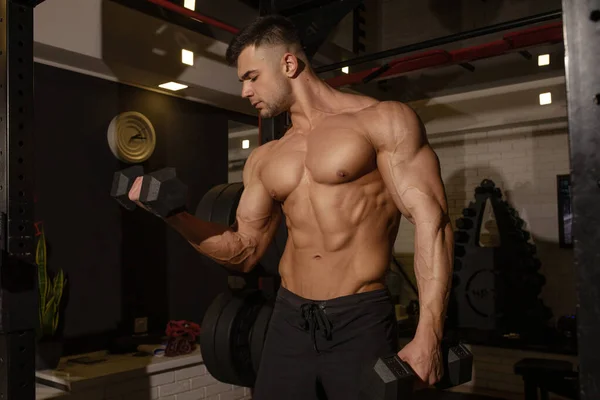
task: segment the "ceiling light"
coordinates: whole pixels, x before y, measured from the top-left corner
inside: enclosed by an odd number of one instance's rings
[[[550,64],[550,55],[548,54],[538,55],[538,66],[545,66]]]
[[[349,67],[345,66],[347,67],[344,67],[341,69],[343,73],[348,74],[349,72]]]
[[[544,105],[551,104],[552,102],[551,93],[549,92],[545,93],[543,93],[539,95],[539,99],[540,105]]]
[[[195,0],[185,0],[184,3],[184,7],[186,8],[194,11],[195,9]]]
[[[194,65],[194,54],[193,52],[188,50],[182,49],[182,63],[185,64],[192,66]]]
[[[162,34],[168,27],[167,24],[165,24],[161,25],[156,31],[155,34],[158,35]]]
[[[181,84],[174,82],[167,82],[169,83],[165,83],[158,86],[161,88],[166,89],[174,91],[180,90],[189,87],[186,85]]]
[[[242,140],[242,149],[249,149],[250,145],[250,144],[249,140]]]

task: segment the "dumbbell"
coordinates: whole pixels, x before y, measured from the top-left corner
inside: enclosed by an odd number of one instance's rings
[[[161,218],[165,218],[185,210],[187,194],[187,186],[180,181],[176,176],[176,172],[174,168],[165,168],[146,175],[142,166],[137,165],[118,171],[114,174],[111,192],[111,196],[117,200],[124,208],[130,211],[136,209],[136,203],[129,199],[129,193],[133,184],[138,177],[143,176],[142,185],[140,192],[139,201],[150,211]]]
[[[186,210],[187,190],[187,186],[177,178],[175,168],[168,167],[148,174],[143,177],[139,200],[150,212],[162,218],[166,218]]]
[[[361,400],[387,400],[410,399],[414,390],[414,385],[418,377],[410,365],[399,358],[397,354],[392,354],[388,356],[379,358],[367,367],[362,377],[360,397]],[[460,344],[448,348],[442,347],[444,375],[434,387],[441,390],[460,385],[472,380],[472,371],[473,355],[464,345]]]
[[[111,196],[117,200],[124,208],[130,211],[136,209],[136,204],[129,199],[129,193],[133,184],[137,177],[144,175],[144,171],[143,166],[137,165],[115,172],[111,190]]]

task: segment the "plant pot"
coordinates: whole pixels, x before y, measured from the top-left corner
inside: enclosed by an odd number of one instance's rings
[[[43,338],[36,343],[36,361],[35,359],[36,366],[36,370],[56,369],[60,361],[63,350],[63,344],[61,339],[54,337],[50,338]]]

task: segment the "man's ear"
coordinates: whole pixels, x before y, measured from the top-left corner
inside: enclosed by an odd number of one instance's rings
[[[284,74],[288,76],[288,77],[292,77],[296,76],[299,69],[299,60],[294,54],[286,52],[283,56],[282,61],[282,66]]]

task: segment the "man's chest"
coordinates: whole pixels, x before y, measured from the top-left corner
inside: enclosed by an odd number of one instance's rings
[[[376,168],[376,152],[364,133],[349,127],[324,127],[306,134],[300,133],[292,133],[287,135],[274,146],[262,163],[260,173],[263,184],[273,197],[279,201],[283,201],[299,187],[311,185],[336,185],[348,183],[356,180],[372,171]]]

